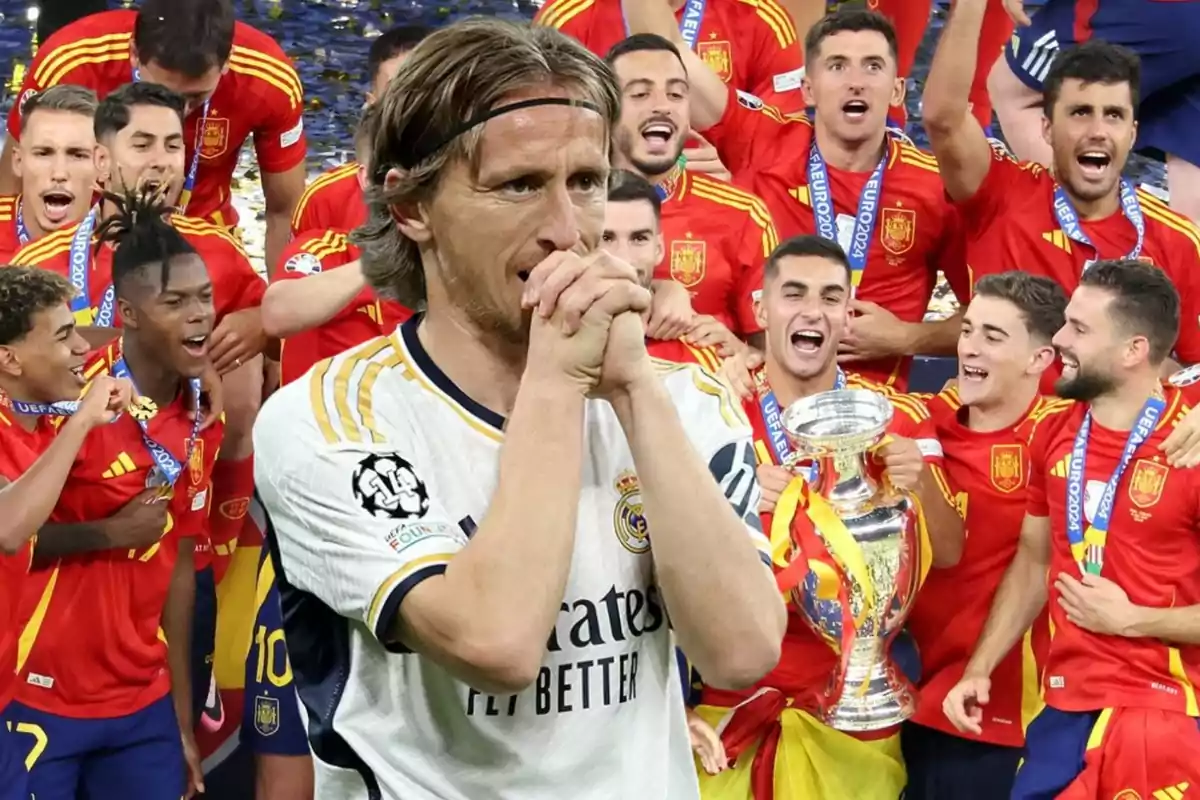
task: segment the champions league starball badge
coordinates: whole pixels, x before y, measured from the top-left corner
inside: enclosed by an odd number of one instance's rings
[[[429,510],[430,505],[428,492],[425,485],[417,475],[412,464],[396,454],[371,454],[362,459],[357,466],[352,477],[352,493],[364,510],[376,517],[403,520],[423,517]]]

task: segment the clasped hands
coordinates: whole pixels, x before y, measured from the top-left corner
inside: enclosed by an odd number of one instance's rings
[[[603,251],[582,255],[572,252],[555,252],[530,271],[522,297],[522,310],[532,312],[525,379],[565,381],[585,395],[610,398],[640,382],[655,379],[654,369],[646,350],[643,316],[651,306],[651,292],[638,283],[635,268]]]

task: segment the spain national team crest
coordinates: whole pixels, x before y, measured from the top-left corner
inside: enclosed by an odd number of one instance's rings
[[[710,41],[706,42],[697,42],[696,49],[697,54],[704,62],[723,82],[728,83],[732,78],[732,50],[729,41]]]
[[[1114,795],[1113,800],[1142,800],[1141,795],[1135,790],[1130,788],[1128,789],[1124,789]]]
[[[208,117],[204,122],[204,128],[200,141],[200,155],[206,159],[213,159],[225,154],[229,143],[230,124],[229,120],[224,118]]]
[[[1169,471],[1166,465],[1158,462],[1144,459],[1140,459],[1135,463],[1129,483],[1128,492],[1131,501],[1139,508],[1148,508],[1154,505],[1161,499]]]
[[[614,484],[619,496],[614,513],[614,527],[617,538],[626,549],[635,554],[645,554],[650,548],[650,542],[644,517],[639,483],[635,474],[625,470],[618,477]]]
[[[706,242],[689,239],[672,241],[670,247],[670,274],[672,278],[687,288],[693,288],[703,280],[706,270]]]
[[[200,439],[196,439],[191,452],[188,465],[189,475],[193,486],[199,486],[202,482],[204,478],[204,442]]]
[[[254,729],[263,736],[273,736],[280,728],[280,708],[278,699],[260,695],[255,697],[254,714]]]
[[[1003,493],[1011,493],[1021,488],[1024,482],[1022,446],[1017,443],[1007,445],[992,445],[991,452],[990,475],[993,486]]]
[[[883,208],[881,218],[881,243],[886,250],[894,255],[900,255],[908,251],[913,247],[915,240],[915,229],[916,215],[914,210],[904,208]]]

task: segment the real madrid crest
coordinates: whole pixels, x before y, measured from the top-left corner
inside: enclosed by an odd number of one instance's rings
[[[621,472],[614,484],[619,495],[614,512],[614,530],[623,547],[634,554],[643,554],[649,551],[650,545],[640,492],[640,485],[635,474],[629,470]]]

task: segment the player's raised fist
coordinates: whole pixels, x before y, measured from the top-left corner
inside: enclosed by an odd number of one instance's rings
[[[952,688],[943,701],[943,711],[948,720],[960,731],[982,734],[983,707],[990,701],[990,679],[982,676],[966,676]]]
[[[74,417],[89,430],[93,428],[113,422],[132,402],[133,388],[129,380],[116,378],[103,374],[93,380]]]
[[[584,313],[603,294],[610,288],[610,282],[617,281],[637,284],[638,277],[634,267],[603,250],[584,255],[562,250],[551,255],[531,271],[527,280],[522,302],[523,308],[534,309],[542,317],[549,318],[559,311],[567,334],[572,334],[578,329]]]

